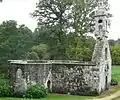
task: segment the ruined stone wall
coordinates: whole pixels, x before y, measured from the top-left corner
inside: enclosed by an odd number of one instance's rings
[[[77,95],[93,95],[98,94],[100,93],[99,88],[100,79],[99,75],[100,71],[99,67],[92,63],[81,62],[77,61],[68,61],[64,62],[56,61],[35,61],[28,61],[22,62],[14,61],[9,64],[10,77],[11,85],[12,85],[15,92],[23,91],[27,89],[27,86],[38,83],[44,84],[46,88],[50,88],[54,93],[61,93]]]
[[[75,63],[70,64],[66,63],[66,64],[55,63],[57,64],[53,64],[52,69],[52,84],[53,84],[52,88],[53,92],[58,93],[62,93],[76,95],[93,95],[98,94],[99,90],[98,92],[99,82],[99,70],[95,65],[91,64],[82,64],[78,63],[74,64]]]
[[[23,90],[27,89],[28,86],[31,85],[38,83],[45,85],[45,83],[47,79],[49,72],[49,71],[51,68],[51,64],[47,63],[26,63],[28,64],[22,63],[10,63],[9,66],[10,82],[10,83],[13,87],[14,91],[19,91],[17,92],[21,91],[25,91]],[[22,75],[19,74],[23,73],[22,74]]]

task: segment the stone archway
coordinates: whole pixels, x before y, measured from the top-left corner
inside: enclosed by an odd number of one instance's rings
[[[14,92],[17,93],[17,92],[20,93],[24,92],[27,88],[26,78],[25,80],[23,77],[23,73],[22,69],[18,68],[16,72],[16,78],[14,86]]]
[[[23,73],[21,69],[19,67],[16,72],[16,79],[20,79],[23,78],[23,74],[22,76]]]

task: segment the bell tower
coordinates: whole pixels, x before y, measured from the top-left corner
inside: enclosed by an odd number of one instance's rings
[[[96,43],[93,54],[92,58],[92,62],[96,63],[96,67],[100,68],[99,69],[99,91],[105,90],[109,88],[111,81],[111,57],[108,41],[108,35],[109,31],[108,30],[110,27],[110,20],[109,18],[113,16],[107,11],[109,11],[109,7],[108,0],[99,0],[98,2],[98,6],[96,11],[95,14],[94,18],[95,22],[95,29],[94,34],[96,38]]]
[[[109,8],[108,0],[99,0],[98,3],[98,8],[97,9],[94,17],[95,21],[95,29],[94,33],[97,39],[101,39],[100,40],[104,38],[108,38],[108,32],[109,34],[108,30],[110,26],[110,21],[109,17],[111,17],[111,15],[109,12],[108,14]]]

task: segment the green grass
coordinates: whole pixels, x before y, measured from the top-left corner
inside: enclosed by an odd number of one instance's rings
[[[120,83],[120,66],[113,66],[112,69],[112,78],[115,79]]]
[[[110,90],[105,92],[99,96],[95,97],[89,96],[73,96],[67,95],[53,94],[49,95],[47,98],[39,99],[27,99],[23,98],[25,99],[21,98],[0,98],[0,100],[92,100],[94,98],[100,98],[111,95],[111,94],[115,93],[115,92],[120,90],[120,86],[114,86],[116,87],[111,87],[111,89]],[[120,66],[113,66],[112,69],[112,76],[113,78],[118,80],[120,84]],[[2,79],[1,78],[0,85],[7,84],[8,82],[8,80]],[[120,97],[116,98],[113,100],[120,100]]]
[[[120,97],[116,97],[118,98],[111,99],[114,100],[120,100]]]
[[[30,99],[16,98],[0,98],[0,100],[92,100],[93,97],[83,96],[76,96],[62,95],[56,94],[52,94],[50,95],[46,98],[40,99]]]

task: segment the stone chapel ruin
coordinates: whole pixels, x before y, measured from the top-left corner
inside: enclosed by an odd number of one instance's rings
[[[38,83],[42,84],[47,88],[53,92],[56,93],[60,93],[76,95],[92,95],[99,94],[104,91],[108,89],[109,89],[111,81],[111,58],[108,41],[107,39],[108,37],[108,27],[110,24],[110,19],[109,21],[110,14],[108,13],[109,7],[108,0],[99,0],[98,4],[98,8],[95,13],[94,20],[95,18],[95,29],[94,33],[96,37],[96,43],[91,62],[69,61],[71,60],[64,61],[60,60],[40,60],[42,61],[29,60],[25,61],[21,60],[9,60],[9,69],[10,79],[10,83],[13,88],[14,92],[20,92],[26,90],[29,85],[32,85]]]

